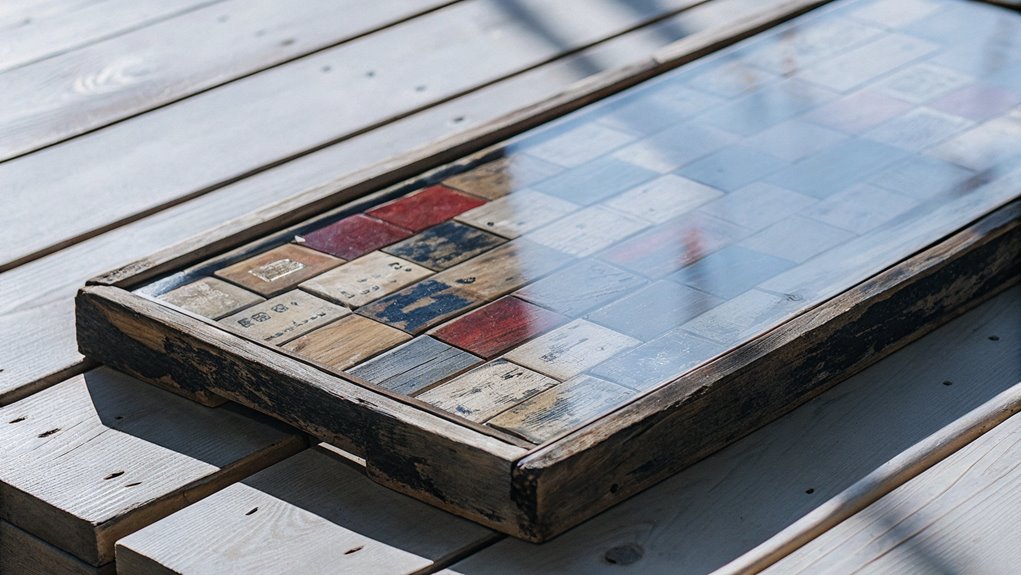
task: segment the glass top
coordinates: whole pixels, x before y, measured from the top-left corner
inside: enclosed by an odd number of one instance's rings
[[[446,412],[538,444],[554,439],[711,360],[855,285],[1016,197],[1021,189],[1021,15],[977,3],[929,0],[841,1],[518,137],[479,165],[358,213],[316,225],[285,243],[154,293],[159,302],[212,320],[233,333],[270,345],[333,372],[415,398]]]

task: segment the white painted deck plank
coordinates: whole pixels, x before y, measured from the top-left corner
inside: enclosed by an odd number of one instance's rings
[[[452,566],[449,572],[461,574],[543,572],[582,573],[708,573],[748,551],[906,449],[1021,380],[1021,288],[1016,287],[900,351],[776,421],[674,477],[540,547],[508,538]]]

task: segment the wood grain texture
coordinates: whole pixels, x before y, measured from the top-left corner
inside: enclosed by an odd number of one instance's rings
[[[383,248],[384,252],[413,262],[436,271],[446,269],[486,252],[506,242],[506,239],[471,226],[452,221],[446,221],[414,236],[390,246]]]
[[[336,370],[345,370],[383,351],[409,340],[411,336],[399,330],[357,315],[351,315],[285,344],[283,347],[301,357]]]
[[[450,187],[492,200],[496,200],[510,193],[522,190],[531,184],[560,172],[563,168],[524,154],[513,154],[481,165],[475,168],[453,176],[445,180],[444,184]]]
[[[481,358],[427,336],[421,336],[389,352],[362,364],[350,370],[351,374],[382,387],[401,394],[412,395],[461,372],[481,362]]]
[[[566,318],[560,315],[513,297],[506,297],[454,320],[430,332],[433,337],[481,356],[489,359],[508,349],[566,322]]]
[[[555,380],[502,359],[498,359],[470,371],[446,383],[437,386],[419,395],[418,398],[447,411],[477,422],[484,422],[518,403],[559,383]]]
[[[108,563],[100,568],[88,564],[5,521],[0,521],[0,572],[23,575],[114,575],[116,571],[114,563]]]
[[[487,253],[437,274],[436,279],[449,284],[479,299],[488,300],[497,298],[545,275],[570,262],[573,258],[561,252],[524,239],[519,238],[494,249]]]
[[[362,214],[356,214],[324,227],[295,238],[296,242],[307,247],[347,260],[352,260],[377,249],[408,237],[412,232]]]
[[[412,231],[417,232],[451,219],[461,213],[482,205],[486,201],[462,193],[442,185],[434,185],[408,196],[369,210],[368,214],[382,220]]]
[[[8,403],[84,370],[83,358],[77,351],[73,335],[73,295],[85,279],[206,232],[185,251],[192,251],[207,243],[212,250],[222,249],[236,231],[270,223],[266,230],[280,226],[280,215],[305,204],[310,210],[293,222],[346,200],[333,194],[364,177],[355,173],[374,163],[404,155],[429,142],[467,132],[513,110],[531,107],[584,78],[638,61],[659,48],[694,30],[697,42],[685,42],[703,48],[715,41],[714,49],[721,45],[716,33],[721,25],[731,26],[733,9],[754,15],[777,8],[779,2],[764,3],[747,0],[715,0],[661,22],[612,39],[559,60],[496,83],[276,167],[64,249],[0,275],[0,330],[19,329],[21,337],[0,348],[0,404]],[[231,230],[224,228],[214,234],[209,228],[265,207],[285,194],[306,194],[283,209],[257,213]],[[158,257],[125,267],[107,280],[147,270],[154,273],[165,260]],[[26,285],[47,286],[47,290],[21,288]]]
[[[280,246],[216,271],[216,276],[267,297],[275,296],[295,287],[300,283],[342,264],[344,260],[301,246],[288,244]]]
[[[569,0],[553,4],[528,0],[520,7],[537,17],[572,23],[564,42],[552,43],[526,31],[528,23],[484,0],[468,0],[396,26],[243,79],[50,148],[0,164],[0,180],[7,182],[9,211],[26,217],[0,216],[0,242],[7,246],[0,270],[22,263],[115,226],[203,193],[275,164],[300,155],[553,60],[573,49],[586,47],[692,3],[696,0],[670,0],[665,4],[645,4],[623,15],[613,1]],[[43,231],[21,229],[24,222],[44,215],[51,224]],[[101,211],[87,209],[98,201],[108,208]],[[237,126],[246,126],[243,139],[238,137]],[[436,73],[457,68],[458,74]],[[362,63],[377,62],[368,71]],[[68,189],[69,179],[80,183]],[[569,16],[585,13],[584,20]],[[147,194],[133,193],[142,186]]]
[[[426,279],[360,308],[357,313],[413,334],[417,334],[481,303],[477,297],[454,284],[448,284],[438,277]]]
[[[432,271],[412,262],[381,252],[373,252],[300,284],[301,289],[323,298],[353,308],[365,305],[430,275]]]
[[[262,297],[238,287],[213,277],[207,277],[177,288],[159,296],[160,300],[201,316],[216,320],[253,304],[264,301]]]
[[[1014,415],[960,450],[914,478],[764,571],[768,573],[919,573],[924,572],[1010,574],[1021,559],[1021,471],[1018,465],[1021,453],[1021,415]]]
[[[788,527],[904,451],[1015,385],[1021,377],[1021,331],[1014,320],[1021,311],[1021,288],[1015,287],[879,362],[795,410],[641,494],[609,510],[540,547],[510,538],[476,553],[443,572],[463,575],[537,573],[608,575],[624,572],[660,575],[712,573]]]
[[[351,314],[350,309],[330,303],[300,290],[293,290],[221,319],[217,323],[225,329],[256,341],[263,341],[272,345],[280,345]]]
[[[594,206],[576,212],[524,236],[529,240],[566,253],[576,257],[588,256],[619,242],[649,226],[649,222],[599,206]]]
[[[270,414],[349,452],[364,456],[369,476],[377,482],[480,523],[514,532],[525,530],[515,505],[500,494],[508,493],[510,464],[524,453],[523,449],[465,425],[459,425],[380,393],[267,350],[255,344],[112,287],[94,286],[84,289],[77,299],[79,344],[86,354],[149,382],[193,394],[204,390]],[[117,332],[116,353],[103,353],[103,339]],[[455,454],[462,464],[450,465],[450,455]],[[150,357],[136,363],[129,358]],[[172,325],[176,331],[161,333]],[[461,472],[470,466],[472,474]]]
[[[596,260],[586,259],[527,286],[515,293],[516,296],[572,317],[577,316],[594,307],[619,299],[622,295],[643,285],[647,281],[640,277]]]
[[[0,161],[20,156],[131,117],[338,44],[374,32],[447,4],[449,0],[400,0],[363,8],[355,2],[310,2],[284,9],[274,2],[247,3],[231,0],[217,2],[177,1],[161,6],[154,2],[114,2],[103,11],[85,7],[57,33],[56,22],[44,18],[9,31],[13,61],[0,54],[0,69],[21,63],[20,68],[5,73],[5,89],[0,96],[0,125],[7,127],[0,149]],[[78,35],[111,20],[106,12],[117,12],[112,24],[134,18],[139,22],[118,32],[114,29],[94,30],[92,39]],[[50,58],[29,64],[25,56],[48,51]],[[61,46],[77,42],[84,45],[72,50],[61,50]]]
[[[533,339],[514,349],[505,355],[507,359],[553,377],[562,381],[577,375],[622,351],[640,344],[639,340],[579,318],[546,334]]]
[[[842,379],[892,352],[1017,281],[1018,258],[1021,253],[1021,205],[1014,202],[951,237],[787,323],[721,359],[696,370],[636,400],[614,414],[576,432],[571,441],[560,441],[526,457],[516,469],[515,485],[536,502],[558,502],[553,506],[537,509],[533,517],[548,520],[540,530],[561,531],[553,525],[575,524],[579,513],[591,514],[717,450],[724,444],[787,411]],[[685,437],[685,450],[641,452],[629,438],[641,434],[643,445],[657,445],[656,436],[666,443],[677,437]],[[603,471],[598,481],[587,471],[595,460]],[[566,504],[571,498],[579,499],[577,507]],[[741,394],[723,392],[727,389],[741,389]],[[772,382],[790,382],[778,389]]]
[[[448,558],[493,540],[494,532],[373,484],[358,470],[322,448],[308,449],[118,542],[118,572],[125,575],[172,572],[198,575],[231,572],[315,574],[337,573],[382,574],[417,574]]]
[[[104,368],[81,375],[0,410],[2,440],[0,450],[6,464],[0,468],[0,517],[94,566],[113,561],[113,544],[117,539],[302,448],[306,440],[298,433],[264,419],[256,419],[246,410],[203,407]]]
[[[530,190],[522,190],[475,208],[457,216],[457,220],[491,232],[507,238],[512,239],[555,220],[575,210],[578,206],[551,196]]]

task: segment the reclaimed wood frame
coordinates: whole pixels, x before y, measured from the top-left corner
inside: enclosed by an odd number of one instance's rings
[[[139,378],[211,405],[228,399],[270,414],[365,459],[368,475],[379,483],[513,536],[540,543],[663,479],[773,419],[1018,281],[1021,246],[1021,201],[1014,201],[920,252],[742,346],[567,435],[535,448],[499,432],[453,418],[422,403],[334,374],[219,329],[211,323],[165,307],[130,291],[156,278],[214,257],[229,258],[252,248],[245,245],[268,234],[278,238],[293,225],[352,201],[356,205],[392,192],[376,191],[433,170],[440,175],[485,157],[486,147],[825,4],[825,0],[791,0],[774,10],[736,23],[730,30],[696,34],[666,48],[646,62],[591,78],[562,94],[481,127],[369,169],[326,188],[310,190],[206,234],[89,281],[75,299],[79,348],[83,354]],[[452,167],[436,167],[478,153]],[[662,449],[683,439],[684,449]]]

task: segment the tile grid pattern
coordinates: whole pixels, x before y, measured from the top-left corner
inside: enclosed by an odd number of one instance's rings
[[[540,444],[704,363],[832,294],[833,285],[819,285],[819,261],[837,258],[887,231],[918,223],[933,209],[992,183],[1021,180],[1021,24],[999,12],[938,0],[840,2],[821,16],[802,19],[548,126],[504,149],[504,157],[313,232],[162,296],[164,301],[216,320],[227,329],[280,346],[328,369],[344,372]],[[964,45],[981,29],[994,28],[1007,45],[995,62]]]

